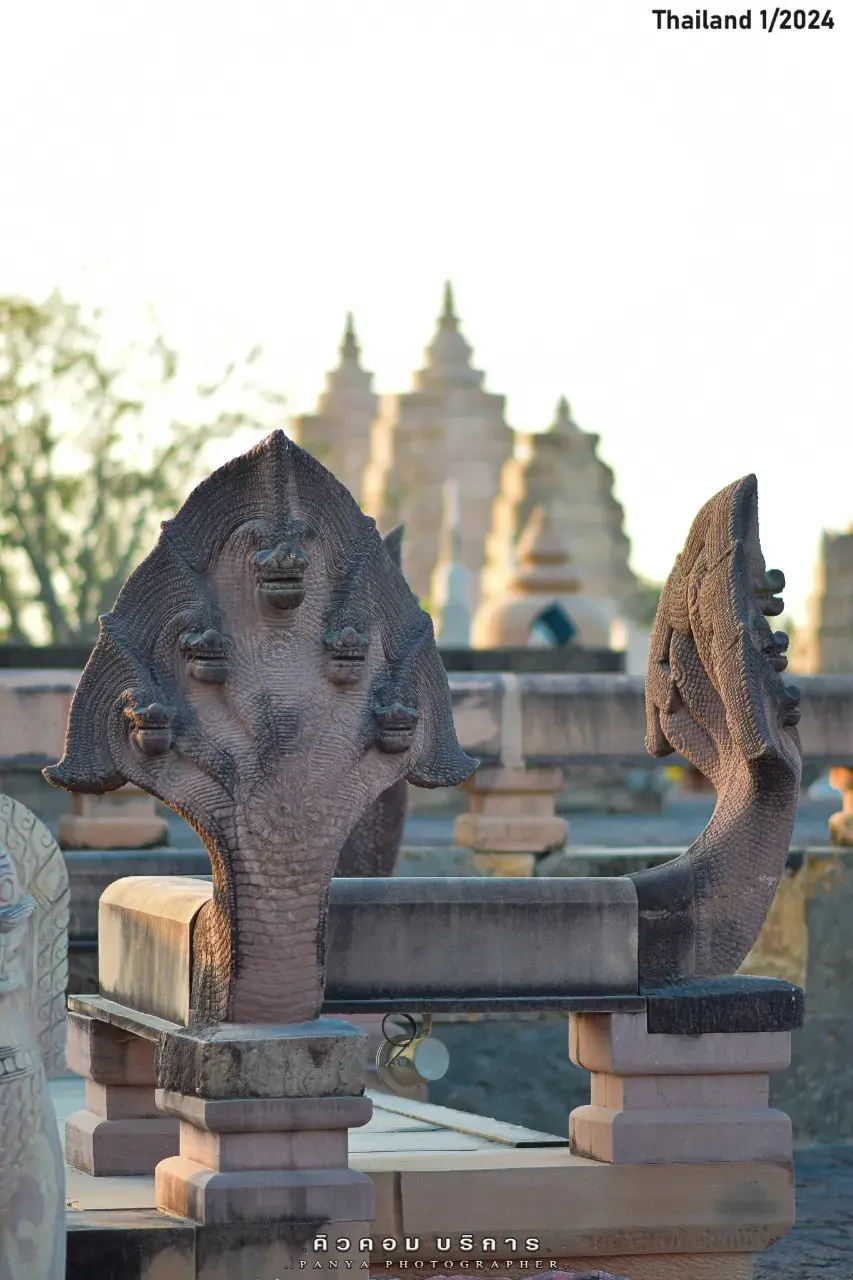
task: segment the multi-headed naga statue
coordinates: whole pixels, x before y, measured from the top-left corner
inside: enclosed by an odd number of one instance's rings
[[[0,795],[0,1280],[63,1280],[65,1273],[65,1220],[64,1165],[55,1116],[46,1087],[46,1075],[62,1073],[64,1060],[65,996],[67,966],[68,881],[63,856],[44,825],[15,800]]]
[[[799,691],[782,680],[788,636],[772,630],[766,619],[782,613],[783,574],[766,568],[759,540],[756,478],[749,475],[718,493],[699,512],[662,593],[652,634],[646,688],[647,750],[657,757],[678,751],[714,783],[719,798],[708,826],[684,855],[666,865],[633,875],[639,902],[639,957],[641,981],[646,988],[696,978],[734,974],[756,940],[782,876],[794,822],[801,774]]]
[[[194,490],[174,519],[165,523],[156,548],[128,579],[112,612],[102,618],[100,637],[74,696],[63,760],[45,775],[67,790],[101,793],[131,782],[166,802],[199,832],[211,857],[214,893],[195,926],[193,942],[192,1017],[197,1022],[287,1023],[316,1019],[323,998],[325,925],[330,881],[346,838],[366,809],[402,779],[424,787],[456,785],[470,775],[478,763],[465,755],[455,736],[447,681],[434,640],[432,628],[374,527],[344,488],[313,458],[277,431],[253,450],[220,468]]]

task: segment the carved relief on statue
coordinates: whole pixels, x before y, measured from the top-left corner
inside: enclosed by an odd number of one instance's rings
[[[65,996],[67,958],[68,881],[62,854],[42,823],[17,802],[0,796],[0,1277],[4,1280],[60,1280],[65,1274],[65,1222],[64,1165],[55,1117],[46,1086],[46,1071],[61,1071],[64,1048]]]
[[[127,581],[112,612],[101,619],[101,634],[72,704],[64,758],[45,775],[70,791],[105,792],[128,781],[158,797],[188,820],[204,839],[212,862],[214,896],[195,928],[192,1007],[194,1021],[291,1022],[316,1018],[322,1001],[324,930],[330,880],[346,838],[369,807],[405,780],[426,787],[456,785],[477,767],[456,742],[446,679],[431,626],[375,529],[344,488],[313,458],[277,431],[255,449],[221,468],[195,489],[174,519],[165,523],[158,545]]]

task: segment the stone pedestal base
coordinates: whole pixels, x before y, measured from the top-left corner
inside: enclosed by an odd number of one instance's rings
[[[365,1035],[355,1027],[332,1019],[321,1020],[289,1027],[243,1027],[233,1024],[164,1033],[158,1054],[157,1107],[180,1126],[179,1153],[158,1163],[155,1172],[155,1197],[158,1210],[219,1230],[221,1258],[211,1253],[207,1269],[196,1274],[206,1280],[250,1280],[325,1263],[326,1255],[313,1247],[319,1232],[340,1268],[363,1261],[358,1243],[368,1236],[364,1224],[374,1217],[374,1187],[370,1177],[348,1167],[348,1129],[369,1122],[373,1103],[362,1095],[367,1044]],[[260,1249],[246,1248],[246,1234],[276,1227]],[[334,1245],[346,1240],[344,1253]]]
[[[59,820],[58,841],[62,849],[140,849],[168,843],[168,822],[158,815],[154,798],[133,786],[127,785],[118,790],[104,795],[71,794],[70,811]]]
[[[68,1013],[67,1062],[70,1070],[86,1078],[86,1109],[70,1115],[66,1121],[65,1135],[66,1163],[92,1176],[150,1175],[159,1161],[178,1153],[179,1121],[160,1113],[155,1100],[155,1043],[80,1014]]]
[[[643,1014],[579,1015],[571,1019],[570,1056],[575,1063],[592,1071],[592,1104],[575,1109],[569,1118],[572,1147],[576,1153],[613,1164],[672,1164],[722,1162],[790,1161],[793,1155],[790,1118],[768,1106],[770,1072],[784,1069],[790,1062],[790,1032],[736,1033],[696,1036],[648,1034]]]
[[[790,1169],[790,1219],[793,1223],[792,1133],[788,1116],[768,1106],[770,1073],[785,1069],[791,1060],[790,1030],[685,1034],[649,1033],[648,1015],[640,1014],[582,1014],[571,1017],[570,1054],[572,1061],[592,1072],[592,1104],[574,1109],[569,1118],[572,1153],[615,1166],[637,1166],[637,1195],[657,1172],[649,1166],[675,1166],[685,1180],[695,1168],[752,1170],[758,1187],[763,1169],[769,1176]],[[668,1256],[665,1249],[647,1256],[596,1259],[597,1264],[638,1280],[750,1280],[754,1267],[736,1208],[719,1205],[719,1228],[710,1234],[707,1253]],[[708,1006],[699,1016],[711,1019],[713,1011]]]
[[[526,875],[532,873],[535,855],[561,848],[567,839],[568,823],[554,813],[555,799],[563,784],[563,772],[559,769],[481,768],[461,786],[469,793],[469,811],[459,816],[454,823],[454,841],[458,846],[474,850],[477,855],[489,855],[482,868],[496,875]],[[494,855],[526,855],[526,860],[501,864]],[[491,869],[503,865],[503,870]]]

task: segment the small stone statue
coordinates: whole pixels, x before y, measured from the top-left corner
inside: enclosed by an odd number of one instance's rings
[[[68,881],[61,853],[44,826],[22,806],[3,795],[0,806],[0,1280],[61,1280],[65,1275],[65,1212],[64,1167],[56,1118],[46,1086],[46,1068],[61,1069],[67,958]]]
[[[205,842],[212,862],[213,900],[201,910],[193,935],[192,1023],[297,1023],[317,1018],[323,999],[325,932],[330,882],[346,839],[366,810],[402,780],[428,787],[457,785],[477,768],[456,741],[448,686],[431,625],[369,520],[329,471],[278,431],[255,448],[220,468],[192,492],[174,519],[165,523],[157,546],[126,582],[112,612],[102,617],[100,637],[73,698],[63,761],[44,772],[49,781],[72,791],[103,793],[129,782],[161,799],[190,822]]]
[[[784,577],[778,570],[766,570],[759,539],[756,478],[749,475],[715,495],[699,512],[662,593],[653,630],[646,684],[647,750],[657,757],[678,751],[714,783],[718,797],[714,814],[702,834],[681,858],[632,876],[639,898],[639,958],[641,985],[647,988],[693,979],[734,974],[758,937],[783,872],[795,818],[801,772],[799,691],[782,680],[789,637],[772,630],[766,619],[781,614]]]

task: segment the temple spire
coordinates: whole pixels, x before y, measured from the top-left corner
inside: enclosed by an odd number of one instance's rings
[[[350,310],[346,315],[345,329],[340,349],[341,362],[352,361],[359,362],[360,350],[356,337],[353,314]]]
[[[455,310],[455,303],[452,283],[448,280],[444,283],[442,312],[439,318],[440,329],[454,331],[458,329],[458,316]]]

